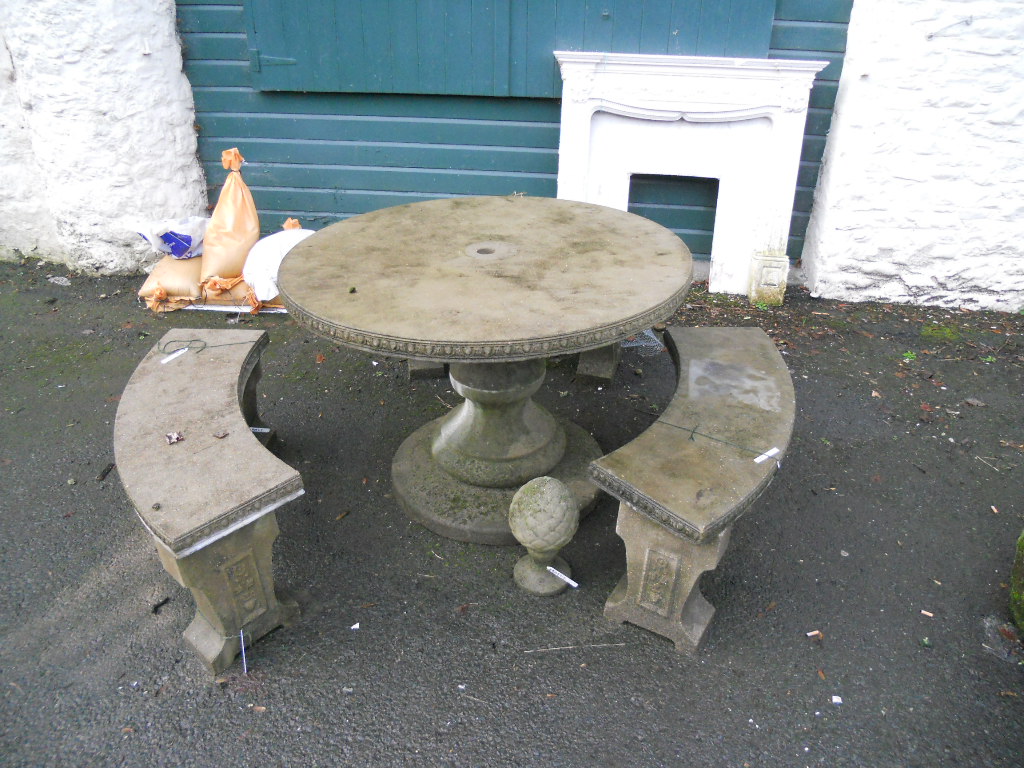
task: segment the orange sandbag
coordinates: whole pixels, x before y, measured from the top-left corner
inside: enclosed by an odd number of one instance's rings
[[[268,301],[261,301],[257,296],[253,289],[249,286],[246,298],[246,302],[251,306],[250,314],[259,314],[264,308],[273,309],[284,309],[285,305],[280,300],[280,296]]]
[[[248,252],[259,238],[259,220],[252,194],[242,178],[240,168],[244,159],[236,147],[222,152],[222,164],[229,172],[206,230],[202,266],[201,280],[205,281],[212,277],[233,278],[240,276]]]
[[[200,285],[201,257],[186,259],[177,259],[168,254],[156,266],[149,275],[138,293],[152,311],[159,312],[179,309],[193,303],[201,298],[202,294]]]
[[[208,298],[213,297],[217,297],[223,294],[230,294],[231,290],[244,281],[242,276],[230,278],[212,277],[203,282],[202,286],[204,295]]]
[[[195,304],[215,305],[244,306],[249,305],[248,296],[251,290],[242,277],[226,279],[212,278],[203,284],[203,295],[201,300]]]

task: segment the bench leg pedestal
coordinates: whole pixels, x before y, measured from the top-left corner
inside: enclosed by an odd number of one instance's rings
[[[626,544],[627,571],[606,602],[604,613],[609,620],[634,624],[673,640],[678,651],[689,653],[696,652],[716,609],[700,593],[698,582],[701,575],[717,566],[728,545],[730,527],[706,542],[698,543],[672,532],[621,502],[619,509],[616,531]]]
[[[614,379],[616,371],[621,360],[622,350],[621,344],[617,343],[580,353],[577,366],[577,378],[583,382],[605,384],[609,383]]]
[[[407,377],[409,381],[421,379],[442,379],[448,376],[446,365],[442,362],[417,360],[409,359],[407,362]]]
[[[192,591],[197,607],[196,616],[183,634],[186,641],[213,674],[218,674],[232,664],[240,649],[240,634],[243,630],[247,646],[279,626],[292,623],[298,616],[297,604],[275,590],[272,571],[272,546],[279,532],[275,516],[272,512],[183,558],[177,558],[170,550],[158,543],[157,549],[166,570],[182,585]]]

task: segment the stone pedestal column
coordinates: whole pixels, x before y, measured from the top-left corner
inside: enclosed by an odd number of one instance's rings
[[[535,403],[531,397],[540,387],[545,377],[545,359],[506,363],[452,363],[450,373],[453,388],[466,399],[441,424],[432,446],[433,456],[440,466],[451,475],[465,482],[484,487],[513,487],[544,474],[558,463],[565,453],[566,437],[562,427],[547,410]]]
[[[698,580],[702,574],[716,567],[727,547],[731,526],[700,544],[668,530],[621,501],[616,530],[626,544],[627,571],[605,604],[604,614],[609,620],[631,623],[657,633],[674,641],[678,651],[691,653],[697,650],[715,610],[699,591]]]
[[[272,564],[272,546],[279,533],[276,515],[272,512],[186,556],[177,558],[163,543],[157,542],[157,551],[165,568],[178,582],[192,592],[197,608],[196,616],[183,634],[186,641],[214,675],[230,666],[240,649],[240,634],[243,630],[247,646],[279,626],[289,624],[298,617],[298,606],[291,600],[278,594],[273,583]]]
[[[560,421],[531,399],[545,378],[545,359],[527,361],[450,363],[452,387],[466,400],[445,416],[420,428],[404,441],[396,454],[391,470],[396,495],[410,516],[438,534],[469,542],[512,546],[517,543],[508,526],[508,508],[518,487],[536,477],[549,475],[567,484],[574,495],[581,515],[585,515],[596,500],[598,490],[587,478],[586,467],[602,452],[588,432],[569,422]]]

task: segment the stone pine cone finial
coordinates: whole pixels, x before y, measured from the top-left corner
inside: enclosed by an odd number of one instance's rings
[[[509,509],[509,524],[514,537],[527,548],[528,554],[518,561],[514,570],[514,580],[524,590],[536,595],[554,595],[564,590],[568,585],[546,570],[549,565],[567,576],[571,575],[570,565],[557,555],[559,551],[570,542],[578,527],[579,517],[578,504],[571,490],[563,482],[551,477],[540,477],[525,483],[514,496]]]

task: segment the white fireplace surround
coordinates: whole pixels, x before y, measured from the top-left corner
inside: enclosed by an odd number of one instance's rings
[[[810,61],[555,51],[563,81],[557,196],[627,210],[631,174],[647,174],[712,178],[720,180],[711,256],[710,291],[749,295],[752,301],[763,297],[781,302],[788,265],[786,250],[810,89],[814,77],[828,62]]]

